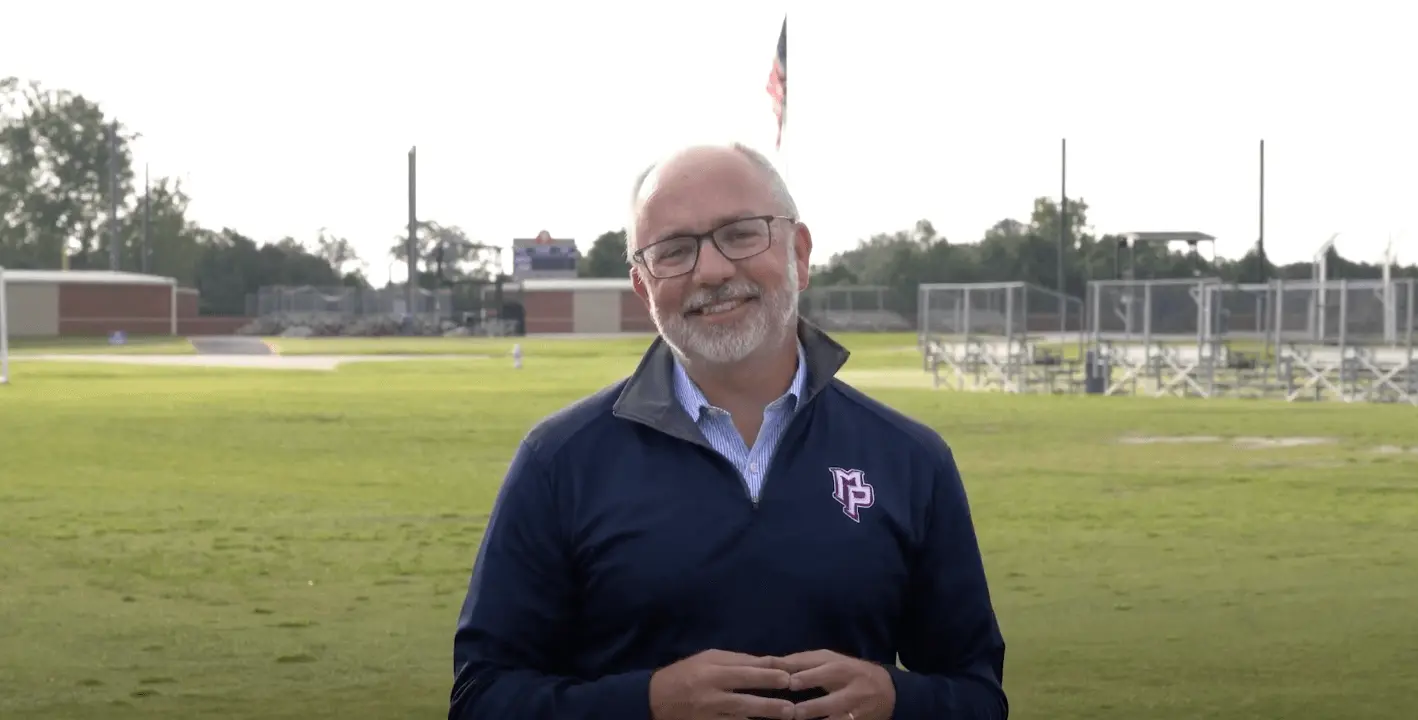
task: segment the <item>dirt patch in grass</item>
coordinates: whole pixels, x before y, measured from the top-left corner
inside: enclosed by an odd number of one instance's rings
[[[1204,444],[1221,442],[1222,438],[1214,436],[1126,436],[1119,439],[1119,443],[1131,445],[1178,444]]]
[[[1240,449],[1280,449],[1333,444],[1337,441],[1333,438],[1321,437],[1245,437],[1234,439],[1233,444]]]
[[[1393,445],[1384,445],[1373,448],[1373,452],[1377,454],[1387,455],[1410,454],[1418,455],[1418,446],[1412,447],[1405,447]]]
[[[1245,437],[1227,438],[1199,435],[1201,436],[1126,436],[1119,439],[1119,443],[1133,445],[1174,444],[1212,444],[1228,442],[1237,449],[1251,450],[1296,448],[1332,444],[1336,442],[1335,438],[1321,437]]]

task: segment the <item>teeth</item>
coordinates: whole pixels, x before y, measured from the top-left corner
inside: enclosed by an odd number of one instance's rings
[[[700,312],[703,314],[713,314],[726,312],[735,308],[744,302],[741,298],[719,303],[701,308]]]

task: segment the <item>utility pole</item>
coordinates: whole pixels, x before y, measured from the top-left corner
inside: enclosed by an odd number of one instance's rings
[[[141,260],[141,271],[146,275],[149,271],[150,233],[150,186],[148,166],[145,162],[145,169],[144,178],[145,184],[142,229]]]
[[[1059,212],[1059,234],[1057,258],[1057,288],[1059,296],[1057,300],[1060,325],[1059,330],[1061,334],[1067,332],[1066,320],[1067,314],[1065,279],[1065,249],[1069,238],[1068,203],[1066,186],[1067,164],[1066,138],[1061,140],[1061,188]]]
[[[406,248],[406,253],[408,280],[406,287],[406,305],[408,314],[412,316],[415,311],[417,272],[417,238],[416,187],[416,147],[411,147],[408,156],[408,218]]]
[[[1264,283],[1269,282],[1268,261],[1265,249],[1265,141],[1261,138],[1259,149],[1259,232],[1257,248],[1260,281]]]
[[[110,206],[109,211],[109,236],[110,270],[117,271],[121,269],[121,262],[119,240],[119,230],[117,218],[118,198],[118,124],[115,119],[108,127],[107,137],[108,143],[108,178]]]

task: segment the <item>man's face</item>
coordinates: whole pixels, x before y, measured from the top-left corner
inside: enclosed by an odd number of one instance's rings
[[[671,347],[692,361],[713,364],[738,363],[796,330],[797,294],[807,286],[811,239],[806,226],[778,218],[762,225],[769,234],[768,250],[744,259],[731,260],[710,241],[701,241],[693,270],[675,277],[655,278],[643,264],[632,269],[635,290],[647,303],[660,334]],[[751,243],[756,221],[736,222],[750,218],[783,214],[763,173],[737,151],[715,148],[692,151],[665,164],[647,179],[635,234],[637,250],[674,237],[705,234],[723,228],[716,236],[728,244],[737,236]]]

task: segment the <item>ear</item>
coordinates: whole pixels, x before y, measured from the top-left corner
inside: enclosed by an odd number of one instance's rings
[[[811,268],[810,257],[813,243],[810,230],[805,224],[798,222],[793,236],[798,278],[798,288],[799,292],[806,290],[809,284]]]
[[[632,282],[632,288],[635,293],[648,307],[649,303],[648,296],[648,289],[641,275],[638,265],[632,264],[629,272],[629,276]]]

